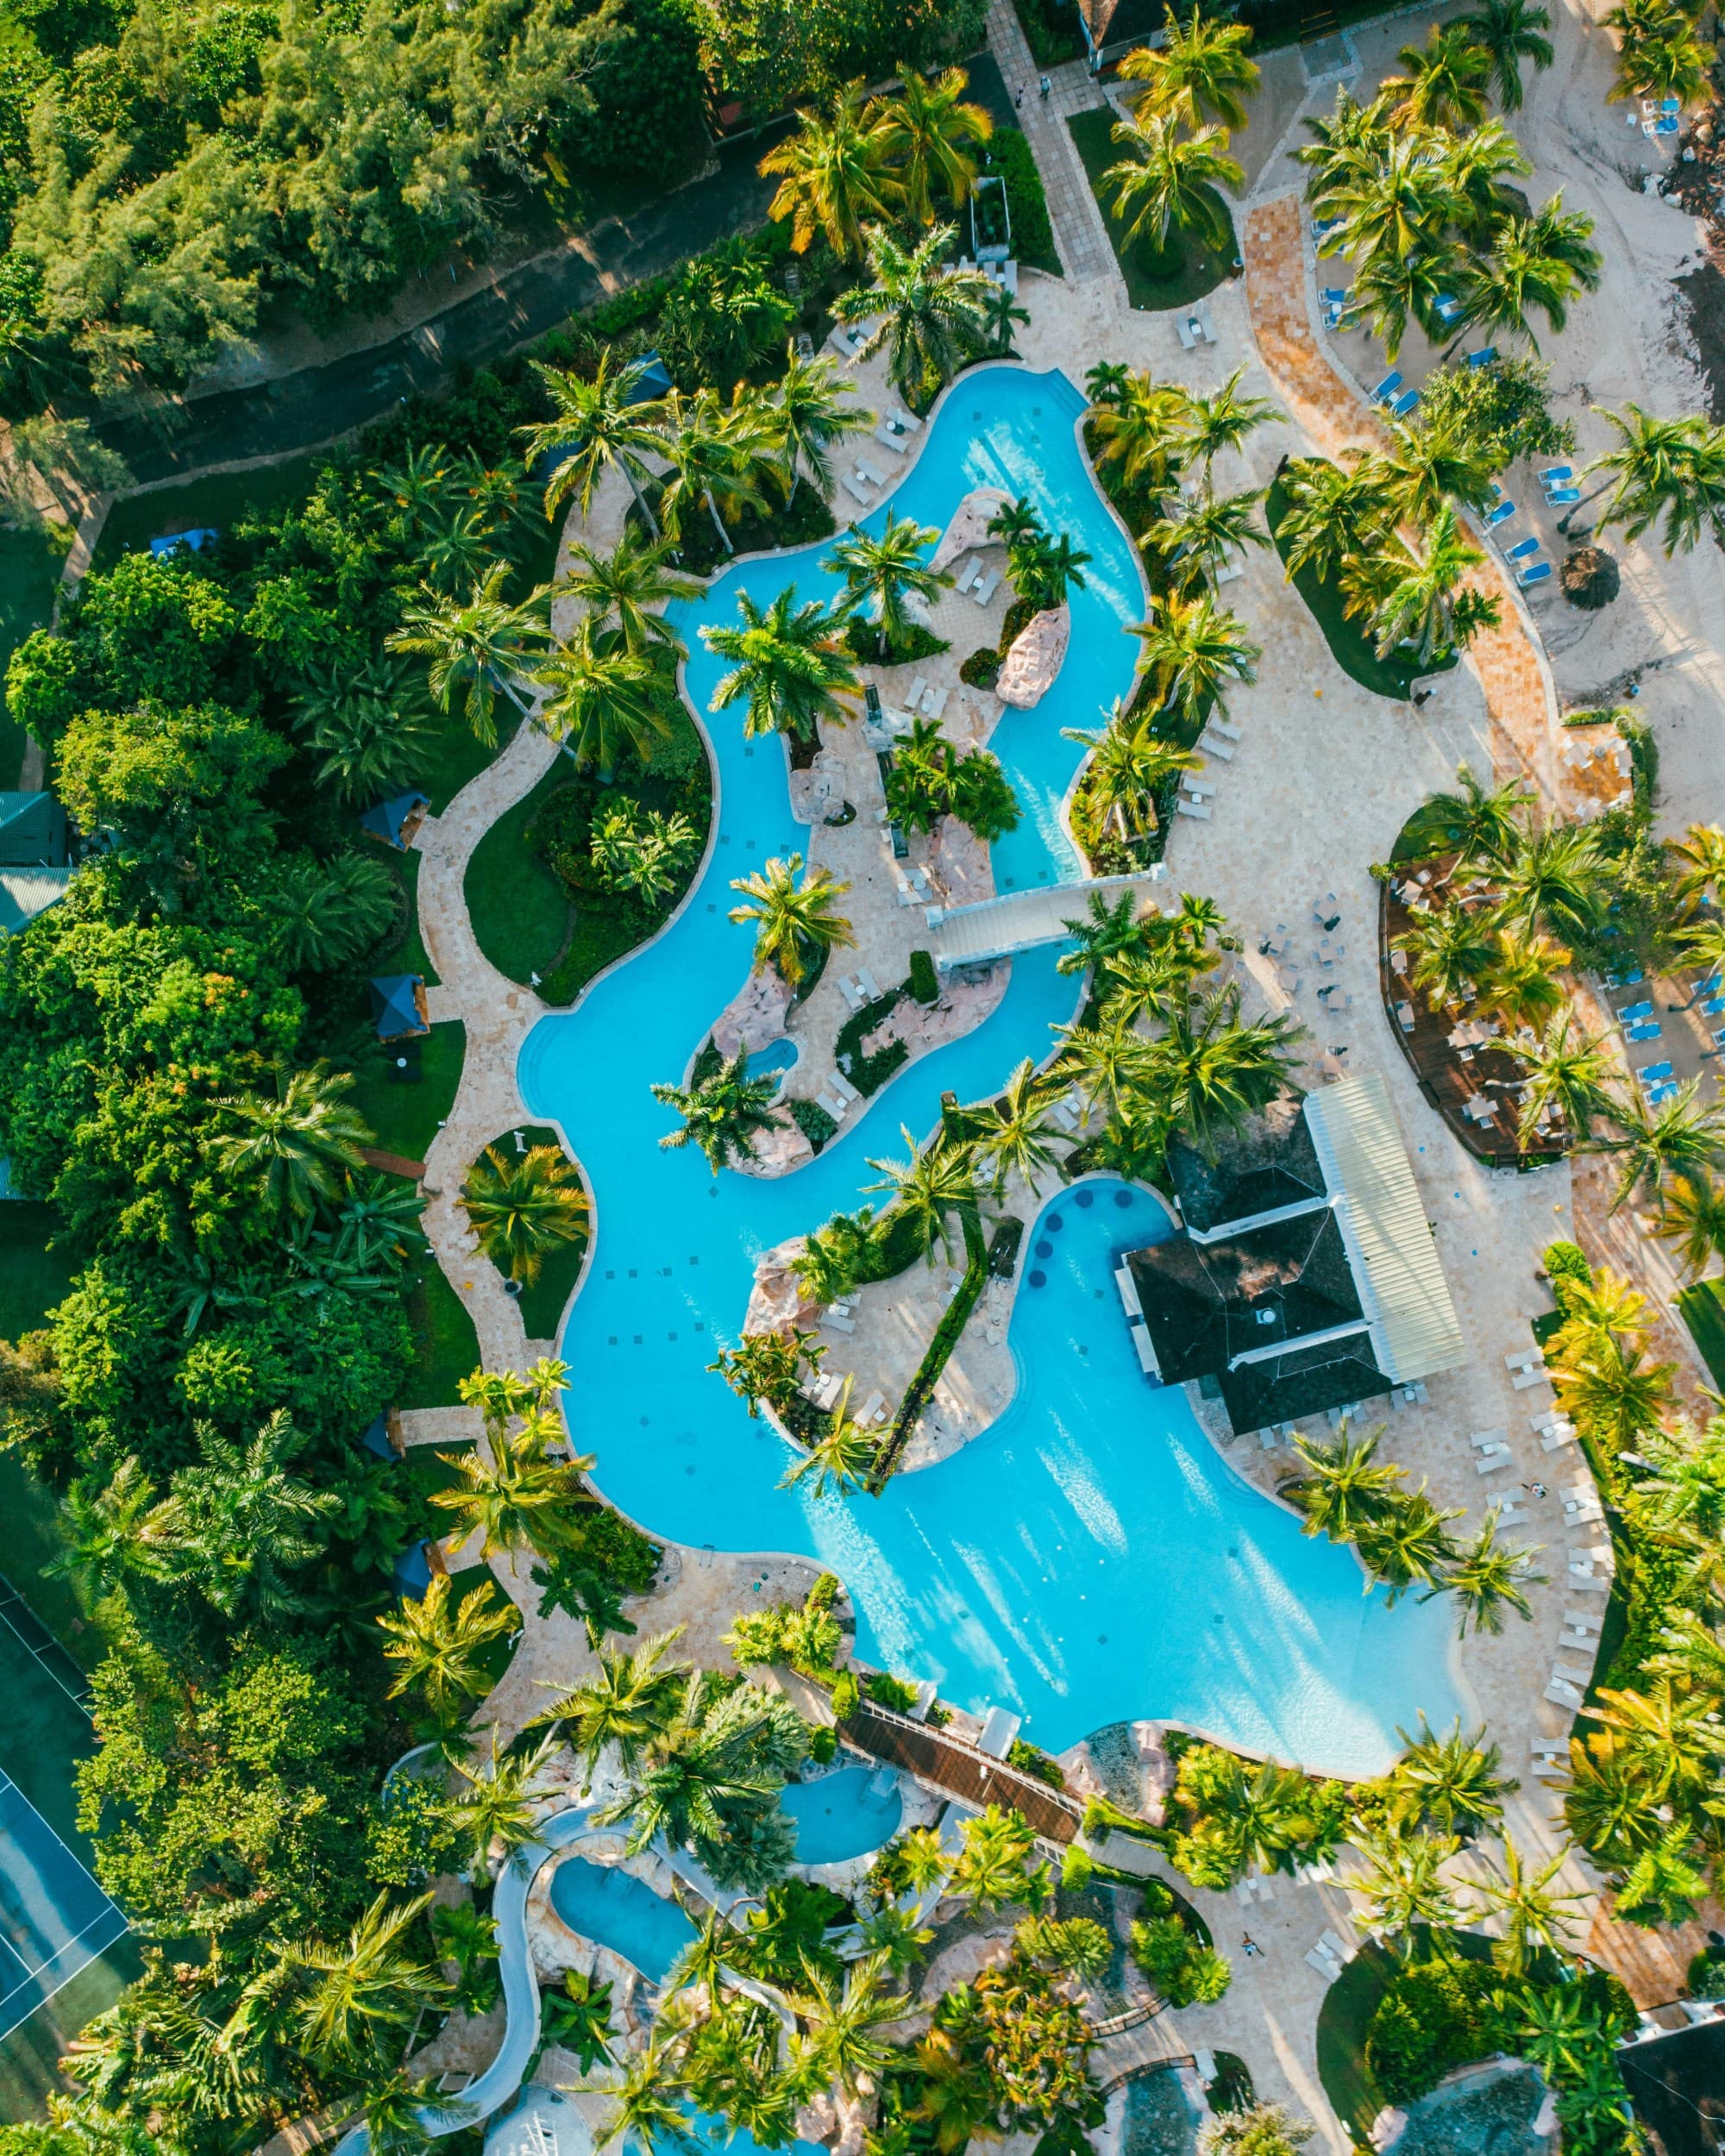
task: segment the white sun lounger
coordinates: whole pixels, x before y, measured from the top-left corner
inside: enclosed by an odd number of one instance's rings
[[[824,1091],[817,1095],[817,1103],[837,1122],[842,1122],[847,1112],[849,1104],[841,1097],[829,1091]]]
[[[1232,743],[1239,743],[1243,737],[1241,729],[1220,718],[1213,717],[1208,723],[1207,732],[1222,736]]]
[[[944,687],[929,689],[925,691],[922,701],[923,711],[932,719],[938,720],[943,714],[949,699],[949,691]]]
[[[1506,1447],[1482,1453],[1476,1463],[1476,1474],[1482,1476],[1498,1471],[1513,1464],[1513,1455]]]
[[[874,438],[891,453],[902,457],[904,452],[903,442],[887,423],[883,422],[874,429]]]
[[[970,594],[977,605],[986,607],[989,604],[1001,580],[999,571],[988,570],[982,573],[976,580]]]
[[[1189,352],[1194,349],[1197,341],[1195,335],[1192,320],[1189,313],[1183,312],[1176,316],[1176,332],[1182,348]]]
[[[822,1326],[848,1335],[855,1332],[855,1320],[830,1310],[822,1316],[820,1322]]]
[[[1199,738],[1197,746],[1205,755],[1226,762],[1233,760],[1235,751],[1227,743],[1213,738],[1208,729]]]
[[[859,456],[856,469],[862,477],[878,487],[885,486],[885,476]]]
[[[871,1424],[880,1414],[885,1404],[884,1395],[876,1389],[870,1394],[856,1419],[859,1422],[865,1426]]]
[[[1341,1973],[1340,1966],[1328,1952],[1319,1945],[1308,1951],[1303,1958],[1306,1963],[1324,1978],[1327,1984],[1334,1982]]]
[[[1542,1352],[1535,1346],[1506,1352],[1504,1358],[1506,1368],[1512,1372],[1535,1365],[1543,1365],[1544,1358]]]
[[[928,686],[924,677],[917,676],[913,680],[906,701],[913,711],[919,706],[927,690]]]
[[[1577,1441],[1578,1432],[1572,1423],[1559,1423],[1540,1439],[1540,1450],[1550,1454]]]
[[[1603,1628],[1603,1620],[1590,1612],[1565,1611],[1564,1620],[1566,1625],[1578,1629],[1590,1630],[1596,1635]]]
[[[889,419],[895,424],[912,433],[920,430],[923,423],[920,419],[895,406],[888,415]]]
[[[1599,1643],[1598,1635],[1567,1623],[1559,1635],[1559,1647],[1584,1651],[1596,1651]]]
[[[1493,1450],[1504,1448],[1507,1445],[1508,1432],[1506,1428],[1500,1427],[1472,1433],[1469,1442],[1477,1449]]]
[[[871,505],[869,497],[851,474],[840,473],[840,483],[852,497],[866,508]]]
[[[861,1100],[862,1096],[859,1092],[843,1074],[834,1071],[829,1081],[829,1089],[837,1094],[850,1104],[854,1105]]]
[[[1358,1946],[1344,1941],[1333,1930],[1326,1928],[1320,1935],[1320,1944],[1329,1951],[1334,1959],[1344,1965],[1352,1959],[1358,1951]]]
[[[975,579],[981,565],[980,557],[972,555],[960,567],[957,573],[954,587],[960,593],[966,592]]]
[[[1550,1382],[1546,1372],[1543,1367],[1534,1367],[1524,1369],[1512,1379],[1512,1388],[1519,1391]]]
[[[1545,1690],[1544,1696],[1546,1700],[1578,1713],[1584,1703],[1584,1695],[1576,1686],[1555,1673]]]
[[[1216,791],[1214,783],[1189,774],[1182,781],[1184,791],[1195,798],[1202,799],[1214,796]]]
[[[1209,820],[1211,817],[1211,809],[1201,802],[1194,800],[1182,794],[1176,800],[1175,804],[1176,813],[1201,820]]]

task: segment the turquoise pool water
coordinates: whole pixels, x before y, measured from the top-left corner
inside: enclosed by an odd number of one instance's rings
[[[895,1781],[888,1771],[857,1766],[844,1768],[812,1782],[788,1784],[781,1802],[797,1826],[796,1862],[809,1865],[834,1863],[875,1851],[897,1832],[902,1814],[902,1797]]]
[[[1178,1719],[1236,1744],[1339,1774],[1377,1771],[1399,1749],[1395,1727],[1454,1715],[1446,1608],[1366,1597],[1352,1554],[1303,1538],[1292,1518],[1236,1477],[1202,1434],[1180,1392],[1151,1388],[1138,1370],[1110,1275],[1118,1253],[1170,1232],[1164,1208],[1146,1192],[1107,1184],[1060,1194],[1034,1226],[1057,1244],[1042,1287],[1019,1294],[1008,1337],[1020,1378],[1017,1397],[992,1429],[937,1469],[894,1479],[881,1499],[820,1500],[775,1486],[794,1455],[705,1367],[738,1332],[757,1256],[862,1200],[869,1156],[901,1151],[898,1126],[932,1131],[946,1088],[969,1100],[993,1094],[1021,1056],[1043,1056],[1079,997],[1048,950],[1019,957],[1003,1002],[979,1030],[904,1071],[816,1162],[777,1181],[711,1173],[694,1149],[660,1150],[675,1119],[649,1095],[654,1080],[677,1079],[750,964],[749,928],[727,920],[731,880],[808,843],[788,808],[785,761],[777,742],[745,743],[733,713],[710,725],[718,777],[717,834],[700,881],[668,933],[594,986],[574,1012],[543,1019],[524,1045],[518,1078],[530,1113],[561,1123],[594,1193],[595,1249],[561,1343],[574,1373],[568,1413],[604,1493],[649,1530],[694,1545],[807,1553],[842,1575],[857,1607],[859,1652],[974,1708],[1000,1702],[1024,1715],[1028,1736],[1057,1752],[1104,1723],[1139,1716]],[[1006,713],[993,742],[1027,812],[994,855],[1001,889],[1064,879],[1080,869],[1057,817],[1082,751],[1060,736],[1130,691],[1136,644],[1124,631],[1146,606],[1133,553],[1097,495],[1074,434],[1083,399],[1064,377],[999,367],[967,374],[949,396],[893,507],[942,526],[963,492],[984,483],[1025,493],[1093,555],[1062,674],[1035,711]],[[698,641],[698,624],[731,618],[740,590],[766,605],[789,581],[806,597],[833,588],[818,566],[825,548],[736,567],[674,617],[690,647],[687,692],[703,712],[723,667]]]
[[[682,1908],[619,1868],[572,1857],[561,1860],[552,1875],[549,1896],[554,1911],[572,1930],[624,1957],[656,1984],[661,1983],[678,1954],[695,1936],[694,1927]]]

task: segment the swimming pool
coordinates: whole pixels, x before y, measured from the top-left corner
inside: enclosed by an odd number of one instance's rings
[[[578,1443],[598,1454],[597,1484],[644,1528],[688,1545],[807,1553],[844,1577],[858,1613],[857,1651],[972,1708],[1007,1705],[1055,1752],[1110,1721],[1150,1715],[1187,1721],[1228,1741],[1339,1774],[1377,1772],[1400,1750],[1396,1727],[1456,1714],[1446,1609],[1364,1596],[1352,1554],[1302,1537],[1295,1520],[1233,1475],[1176,1391],[1151,1388],[1138,1372],[1110,1276],[1118,1253],[1170,1232],[1166,1213],[1146,1191],[1107,1187],[1088,1206],[1063,1193],[1033,1231],[1059,1238],[1043,1288],[1019,1294],[1009,1332],[1020,1389],[994,1427],[937,1468],[896,1478],[880,1499],[825,1500],[775,1487],[794,1455],[705,1368],[739,1330],[756,1259],[769,1247],[864,1200],[868,1154],[898,1150],[897,1126],[932,1130],[945,1089],[967,1100],[991,1096],[1021,1056],[1043,1056],[1080,993],[1044,950],[1018,957],[1003,1000],[980,1029],[907,1068],[813,1163],[779,1181],[711,1173],[695,1149],[660,1150],[675,1117],[649,1095],[652,1081],[679,1077],[751,962],[749,927],[729,922],[730,881],[808,843],[789,811],[783,752],[776,741],[746,742],[731,714],[711,726],[718,775],[718,830],[700,880],[668,932],[593,987],[574,1012],[544,1018],[524,1044],[518,1076],[529,1112],[561,1125],[593,1192],[595,1249],[561,1345],[580,1378],[568,1400]],[[1026,813],[994,852],[1002,891],[1079,874],[1058,812],[1082,753],[1060,730],[1088,725],[1132,684],[1136,645],[1124,631],[1146,608],[1134,554],[1097,495],[1073,431],[1084,401],[1063,375],[991,367],[966,374],[949,394],[892,506],[936,526],[979,484],[1025,494],[1091,555],[1062,673],[1038,708],[1004,714],[993,741]],[[687,693],[703,711],[723,667],[699,642],[699,622],[730,619],[744,589],[764,605],[793,580],[801,597],[831,594],[820,548],[737,566],[673,617],[689,645]]]
[[[849,1765],[811,1782],[789,1783],[781,1794],[781,1806],[797,1827],[796,1863],[806,1865],[831,1864],[872,1852],[886,1844],[898,1830],[902,1816],[902,1795],[891,1771]]]
[[[565,1858],[552,1874],[549,1892],[551,1908],[570,1929],[624,1957],[655,1984],[662,1984],[675,1958],[696,1937],[693,1923],[677,1903],[658,1895],[634,1876],[615,1865],[593,1864],[577,1856]]]

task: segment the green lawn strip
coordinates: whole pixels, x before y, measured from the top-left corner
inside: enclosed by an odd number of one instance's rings
[[[544,1256],[536,1281],[523,1288],[518,1301],[526,1334],[530,1340],[554,1339],[563,1312],[579,1276],[589,1239],[585,1233],[573,1242],[559,1245]],[[524,1123],[499,1135],[491,1144],[506,1159],[543,1145],[549,1145],[566,1159],[568,1156],[559,1134],[551,1127]],[[474,1263],[491,1263],[481,1255],[475,1254]]]
[[[407,1302],[407,1313],[415,1334],[417,1353],[414,1365],[394,1405],[406,1410],[457,1405],[459,1382],[480,1367],[480,1357],[475,1328],[467,1311],[436,1263],[429,1261]]]
[[[328,448],[308,451],[273,464],[248,471],[204,474],[181,483],[124,497],[114,504],[104,523],[92,560],[92,573],[110,571],[122,555],[160,536],[197,528],[229,531],[249,507],[266,511],[305,500],[321,468],[330,461]]]
[[[1372,644],[1358,623],[1345,615],[1343,597],[1338,586],[1319,578],[1310,567],[1297,572],[1291,580],[1323,635],[1338,665],[1354,680],[1377,694],[1406,702],[1414,680],[1450,670],[1457,663],[1454,655],[1440,663],[1414,666],[1396,656],[1380,661]],[[1280,536],[1280,526],[1289,507],[1287,493],[1279,481],[1271,485],[1265,501],[1266,521],[1285,567],[1288,551]]]
[[[448,1118],[458,1089],[465,1051],[465,1026],[460,1019],[440,1022],[418,1040],[421,1075],[417,1083],[402,1082],[393,1075],[390,1044],[374,1042],[354,1062],[354,1103],[374,1132],[377,1148],[422,1162],[442,1123]]]
[[[533,789],[490,827],[473,852],[465,876],[463,894],[476,940],[486,958],[510,979],[528,986],[531,974],[549,975],[569,943],[574,909],[565,885],[527,840],[527,829],[547,795],[568,780],[568,769],[561,755]]]
[[[1714,1278],[1699,1282],[1678,1293],[1676,1304],[1716,1388],[1725,1388],[1725,1279]]]
[[[404,853],[392,847],[380,849],[405,894],[407,908],[405,926],[398,941],[379,954],[373,962],[377,973],[418,974],[429,986],[438,985],[439,978],[430,960],[419,925],[417,888],[423,856],[412,848]]]
[[[0,680],[15,649],[32,630],[46,624],[51,616],[55,589],[61,572],[62,557],[44,530],[0,529]],[[0,790],[16,789],[28,740],[25,730],[0,707]]]
[[[56,1213],[49,1204],[20,1200],[0,1200],[0,1339],[14,1341],[41,1326],[48,1313],[66,1297],[76,1267],[67,1254],[47,1248],[58,1225]]]
[[[1098,185],[1101,173],[1120,159],[1111,136],[1116,116],[1109,107],[1070,116],[1067,123],[1100,209],[1133,309],[1166,310],[1189,304],[1215,289],[1227,273],[1239,251],[1231,218],[1226,246],[1218,250],[1185,233],[1171,238],[1170,247],[1160,250],[1146,240],[1128,241],[1126,223],[1107,207]]]

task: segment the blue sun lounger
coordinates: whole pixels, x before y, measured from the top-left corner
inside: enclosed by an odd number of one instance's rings
[[[1399,372],[1391,372],[1371,392],[1371,401],[1377,404],[1389,402],[1402,388],[1403,379]]]
[[[1487,346],[1466,355],[1466,364],[1471,370],[1479,370],[1495,361],[1497,357],[1496,348]]]
[[[1420,400],[1420,391],[1411,387],[1397,398],[1390,407],[1391,415],[1397,417],[1404,417],[1414,409]]]
[[[1653,1015],[1654,1006],[1652,1000],[1645,1000],[1627,1006],[1616,1013],[1621,1023],[1627,1025],[1635,1025],[1642,1022]]]
[[[1320,291],[1320,298],[1327,306],[1339,308],[1346,304],[1351,294],[1351,286],[1344,288],[1322,288]]]
[[[1669,1060],[1641,1067],[1634,1073],[1637,1080],[1643,1087],[1653,1087],[1672,1077],[1674,1065]]]
[[[1662,1030],[1659,1021],[1648,1018],[1625,1028],[1625,1041],[1636,1044],[1660,1037]]]
[[[1538,475],[1541,485],[1546,488],[1568,483],[1573,477],[1572,467],[1567,465],[1561,465],[1545,468]]]
[[[1461,304],[1451,295],[1444,295],[1437,298],[1434,302],[1435,311],[1446,327],[1452,324],[1462,311]]]
[[[1540,551],[1542,542],[1535,536],[1529,536],[1521,540],[1516,544],[1505,549],[1505,560],[1510,562],[1521,562]]]
[[[1516,580],[1520,588],[1527,589],[1549,580],[1552,573],[1552,564],[1547,561],[1540,561],[1518,573]]]
[[[1484,519],[1488,529],[1494,529],[1516,514],[1516,505],[1512,500],[1503,499],[1492,508]]]
[[[1715,994],[1701,1003],[1698,1007],[1703,1015],[1716,1015],[1725,1012],[1725,995]]]
[[[1558,506],[1578,502],[1580,498],[1580,490],[1573,486],[1548,490],[1546,497],[1548,506]]]
[[[1618,972],[1609,973],[1604,976],[1607,987],[1615,989],[1638,985],[1644,978],[1643,970],[1638,966]]]

